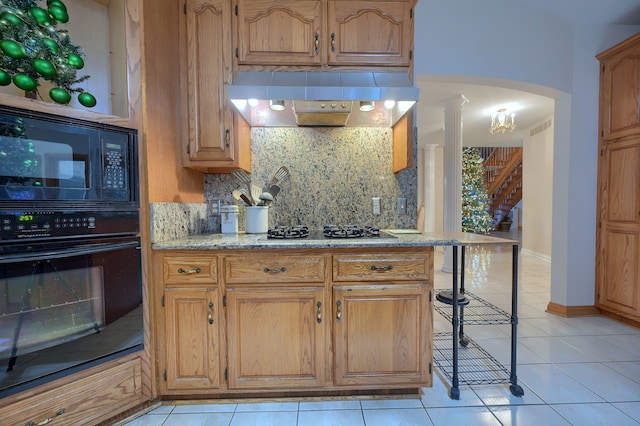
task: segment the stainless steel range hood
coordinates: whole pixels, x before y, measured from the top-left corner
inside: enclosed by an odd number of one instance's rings
[[[248,71],[239,72],[234,82],[228,88],[228,95],[238,110],[253,127],[305,126],[391,127],[396,123],[419,98],[419,89],[413,86],[405,72],[259,72]],[[360,111],[360,101],[374,101],[374,110],[366,112]],[[284,110],[274,112],[270,107],[270,101],[284,101]],[[394,105],[385,107],[384,101],[394,101]],[[253,107],[248,103],[252,99]]]

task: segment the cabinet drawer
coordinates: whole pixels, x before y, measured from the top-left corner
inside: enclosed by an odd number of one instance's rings
[[[217,261],[216,257],[204,257],[195,256],[191,257],[164,257],[164,280],[165,284],[187,283],[193,284],[198,283],[208,284],[217,282]]]
[[[140,403],[142,399],[140,358],[137,358],[77,381],[27,398],[14,403],[0,410],[1,424],[12,425],[35,424],[74,425],[96,424],[105,419]]]
[[[324,256],[303,255],[299,256],[281,255],[271,256],[253,256],[249,258],[242,256],[229,256],[224,259],[226,283],[289,283],[293,282],[302,284],[307,283],[320,283],[325,281],[325,260]]]
[[[333,281],[339,282],[358,281],[402,281],[406,280],[432,281],[433,272],[430,253],[378,253],[374,254],[354,255],[337,255],[333,257]]]

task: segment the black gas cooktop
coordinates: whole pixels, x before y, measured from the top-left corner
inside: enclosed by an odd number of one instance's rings
[[[397,238],[377,228],[370,226],[347,225],[347,226],[326,225],[321,229],[309,229],[305,226],[298,225],[289,227],[285,226],[278,226],[268,230],[267,235],[268,239],[301,239],[303,238],[316,240],[321,239],[344,239],[367,238]]]

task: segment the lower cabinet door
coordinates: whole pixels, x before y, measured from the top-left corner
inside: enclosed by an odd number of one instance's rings
[[[429,300],[429,286],[425,284],[390,284],[368,285],[335,286],[333,291],[332,318],[333,323],[334,371],[334,384],[339,385],[404,385],[431,386],[430,366],[432,355],[431,333],[432,329],[431,304]]]
[[[227,289],[228,385],[230,389],[284,388],[289,389],[321,386],[324,382],[326,312],[322,287],[294,288],[290,287],[274,288],[243,288]]]
[[[191,390],[220,388],[220,380],[219,309],[217,291],[212,289],[189,289],[167,288],[165,292],[166,362],[166,385],[168,390]]]

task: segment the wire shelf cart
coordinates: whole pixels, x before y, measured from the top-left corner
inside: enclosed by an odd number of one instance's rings
[[[436,295],[436,299],[439,303],[434,304],[435,310],[452,322],[452,332],[434,334],[434,363],[451,382],[450,398],[458,400],[460,396],[459,384],[478,385],[504,383],[510,383],[510,392],[517,397],[524,395],[523,389],[517,382],[516,368],[517,348],[517,308],[518,244],[512,244],[512,287],[511,314],[466,290],[464,285],[465,255],[465,243],[460,246],[453,246],[452,290],[441,290]],[[500,324],[511,324],[511,367],[508,371],[502,364],[464,333],[464,324],[471,325]],[[458,287],[458,249],[461,255],[460,283]]]

